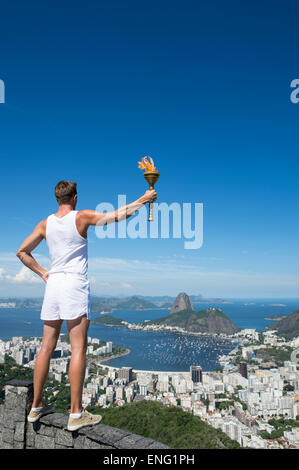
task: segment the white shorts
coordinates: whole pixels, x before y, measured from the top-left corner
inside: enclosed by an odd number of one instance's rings
[[[90,319],[90,286],[88,278],[77,274],[61,272],[50,274],[46,283],[45,293],[40,318],[43,320],[71,320],[86,314],[88,319]]]

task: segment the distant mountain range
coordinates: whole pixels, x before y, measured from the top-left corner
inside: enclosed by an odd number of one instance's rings
[[[91,306],[92,312],[99,313],[103,312],[110,313],[115,309],[144,310],[148,309],[165,308],[170,309],[176,297],[167,295],[163,296],[147,296],[137,295],[124,297],[118,296],[97,296],[91,295]],[[0,302],[4,303],[11,302],[15,303],[16,308],[40,308],[44,298],[16,298],[10,297],[8,298],[1,298]],[[227,301],[220,299],[204,299],[200,294],[188,296],[193,303],[202,302],[208,302],[227,303]]]
[[[91,296],[91,306],[92,312],[96,312],[101,313],[101,312],[110,313],[116,309],[141,310],[162,308],[163,309],[171,309],[176,298],[177,297],[165,296],[149,296],[136,295],[122,298],[118,297],[103,297]],[[222,299],[205,299],[200,295],[192,295],[187,297],[189,298],[191,303],[204,302],[231,303]]]
[[[101,313],[110,313],[114,310],[138,310],[155,309],[159,307],[152,302],[138,296],[133,296],[121,299],[116,297],[108,298],[104,298],[91,296],[91,311]]]

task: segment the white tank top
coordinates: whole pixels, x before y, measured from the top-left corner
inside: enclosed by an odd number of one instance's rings
[[[60,272],[73,273],[87,277],[88,267],[88,262],[87,239],[79,234],[76,224],[76,215],[78,211],[73,210],[60,219],[53,214],[47,217],[46,232],[46,242],[49,250],[51,265],[49,272],[49,274]]]

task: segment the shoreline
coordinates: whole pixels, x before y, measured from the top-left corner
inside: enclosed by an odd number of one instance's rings
[[[125,356],[131,353],[131,350],[128,348],[125,349],[127,350],[121,353],[116,354],[108,358],[103,358],[102,360],[96,361],[96,364],[102,364],[103,362],[107,362],[111,360],[116,358]],[[103,365],[105,365],[104,363]]]
[[[163,332],[183,334],[197,336],[211,337],[217,339],[222,339],[232,341],[238,339],[233,335],[227,335],[224,333],[211,333],[195,332],[184,330],[171,329],[167,326],[159,325],[160,328],[158,330],[153,328],[148,329],[147,327],[143,328],[137,324],[126,322],[127,324],[112,324],[97,322],[93,319],[93,324],[101,325],[108,327],[123,327],[130,331],[136,331],[151,332],[156,333]],[[129,328],[128,324],[138,326],[136,328]]]

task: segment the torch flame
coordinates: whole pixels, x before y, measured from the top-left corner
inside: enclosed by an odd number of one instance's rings
[[[147,157],[147,156],[141,159],[142,161],[138,163],[140,169],[145,169],[147,171],[152,171],[156,170],[156,166],[155,168],[154,163],[151,157]],[[146,159],[149,158],[150,162]]]

